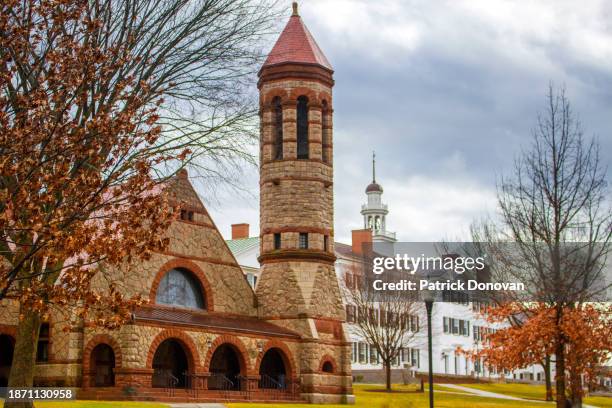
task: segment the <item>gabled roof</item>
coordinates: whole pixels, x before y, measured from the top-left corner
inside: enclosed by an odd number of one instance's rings
[[[169,178],[166,182],[171,193],[175,195],[174,198],[179,202],[190,207],[190,208],[207,214],[206,209],[199,197],[192,184],[190,183],[186,169],[181,169],[176,176]]]
[[[319,65],[329,70],[333,70],[330,64],[297,12],[297,4],[294,2],[294,12],[268,56],[262,68],[268,66],[286,63],[301,63]]]

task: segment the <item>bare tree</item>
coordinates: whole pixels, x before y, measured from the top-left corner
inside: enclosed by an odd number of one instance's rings
[[[516,307],[504,314],[515,328],[531,326],[529,321],[537,317],[553,328],[550,340],[550,350],[539,350],[535,355],[541,355],[545,366],[547,356],[553,354],[555,359],[557,407],[565,408],[567,382],[569,378],[573,407],[581,406],[581,377],[584,362],[573,359],[578,346],[567,329],[566,315],[579,311],[581,303],[603,299],[611,284],[605,270],[612,234],[612,214],[606,180],[606,166],[601,163],[598,144],[595,140],[585,141],[580,123],[572,111],[564,89],[556,91],[551,84],[547,96],[545,113],[539,117],[530,149],[523,151],[515,162],[514,172],[511,176],[502,178],[498,190],[498,201],[501,212],[501,225],[480,230],[472,239],[487,242],[489,251],[496,255],[497,260],[492,266],[495,280],[524,282],[527,286],[526,294],[511,300]],[[538,326],[541,333],[546,332],[542,324]],[[593,359],[602,354],[592,353]],[[511,241],[512,247],[503,246]]]
[[[408,291],[382,291],[374,289],[371,276],[366,269],[367,263],[355,264],[349,279],[345,279],[345,296],[353,315],[348,317],[349,321],[353,322],[358,336],[375,348],[385,370],[386,384],[386,391],[391,392],[391,368],[394,361],[398,359],[402,350],[411,346],[419,330],[419,315],[423,309],[423,302],[419,302],[415,293]],[[386,272],[391,276],[393,272]]]

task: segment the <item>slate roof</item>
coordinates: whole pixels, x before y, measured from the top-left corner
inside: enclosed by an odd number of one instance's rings
[[[302,63],[319,65],[329,70],[334,70],[324,54],[303,22],[300,16],[294,12],[268,56],[262,68],[268,66],[286,63]]]
[[[242,317],[232,317],[220,316],[196,311],[189,309],[182,310],[178,309],[154,308],[139,308],[134,313],[134,321],[158,322],[171,323],[181,325],[186,325],[212,329],[230,330],[236,332],[299,338],[298,334],[290,330],[256,318]]]

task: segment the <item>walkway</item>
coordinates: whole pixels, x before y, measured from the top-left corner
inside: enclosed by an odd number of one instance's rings
[[[454,384],[439,384],[442,386],[471,394],[483,397],[510,400],[529,402],[534,402],[546,404],[554,404],[554,402],[527,399],[491,392],[468,387],[461,386]],[[585,404],[582,405],[583,408],[597,408],[597,407]]]

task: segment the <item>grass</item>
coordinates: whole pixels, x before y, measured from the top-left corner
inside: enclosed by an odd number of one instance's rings
[[[394,393],[385,393],[383,385],[355,384],[354,391],[356,398],[355,408],[428,408],[428,393],[414,392],[418,387],[411,385],[394,385]],[[435,404],[436,408],[500,408],[509,407],[532,408],[543,408],[550,406],[537,402],[517,401],[487,398],[475,396],[436,384]],[[55,402],[39,402],[35,403],[35,408],[168,408],[167,404],[146,402],[106,401],[59,401]],[[539,385],[517,384],[465,384],[466,387],[529,399],[544,400],[544,387]],[[226,404],[231,408],[346,408],[346,405],[283,404],[239,403]],[[612,398],[604,397],[588,397],[584,403],[603,408],[612,408]]]
[[[356,400],[355,408],[425,408],[429,407],[427,393],[394,392],[390,394],[380,391],[385,387],[376,385],[355,384],[354,389]],[[471,396],[467,394],[453,394],[441,392],[435,394],[435,408],[497,408],[510,407],[533,408],[543,408],[542,404],[494,399]],[[233,403],[227,405],[231,408],[313,408],[317,407],[326,408],[346,408],[346,405],[329,405],[295,404],[287,405],[275,404]],[[409,391],[415,387],[409,386],[400,386],[396,385],[393,390],[400,391]],[[435,387],[441,391],[441,387]]]
[[[493,383],[491,384],[462,384],[462,386],[511,396],[528,399],[545,401],[545,386],[541,385],[498,383]],[[603,408],[612,408],[612,397],[586,397],[583,402],[587,404]]]
[[[610,397],[588,397],[584,399],[584,403],[602,408],[612,408],[612,398]]]
[[[96,401],[79,400],[75,401],[57,401],[35,402],[35,408],[168,408],[168,405],[160,403],[145,402],[111,401]],[[0,400],[0,408],[4,403]]]

